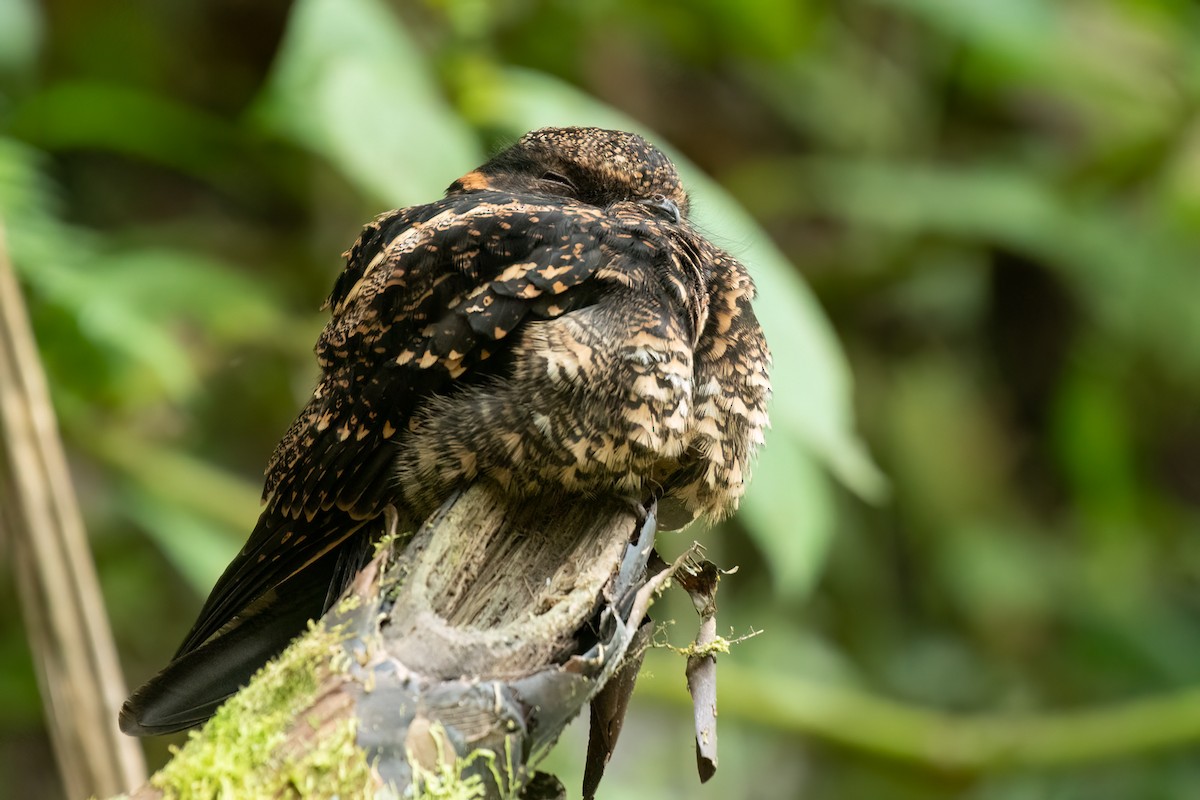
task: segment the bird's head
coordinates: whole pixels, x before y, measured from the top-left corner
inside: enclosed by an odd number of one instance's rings
[[[674,165],[665,154],[637,134],[596,128],[572,127],[539,129],[531,132],[481,166],[452,183],[447,193],[487,190],[564,197],[601,207],[624,201],[641,202],[677,218],[688,213],[688,199]]]

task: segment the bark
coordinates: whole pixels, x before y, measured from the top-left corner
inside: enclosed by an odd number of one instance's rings
[[[675,568],[648,570],[656,519],[618,500],[557,497],[514,502],[482,482],[449,501],[414,536],[388,540],[348,593],[324,619],[229,703],[137,797],[206,795],[216,786],[231,796],[394,796],[412,787],[438,797],[557,797],[562,786],[534,769],[562,731],[628,659],[638,660],[644,637],[637,636],[652,598]],[[605,713],[604,746],[610,751],[625,707]],[[278,720],[258,730],[261,720]]]

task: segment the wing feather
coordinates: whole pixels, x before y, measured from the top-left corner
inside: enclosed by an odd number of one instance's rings
[[[245,546],[221,576],[171,664],[129,699],[121,723],[132,733],[180,729],[203,719],[259,665],[279,650],[338,595],[380,529],[382,508],[395,500],[395,443],[421,405],[460,386],[484,382],[502,367],[504,340],[531,318],[555,317],[595,300],[588,281],[600,270],[605,221],[603,211],[576,203],[487,192],[474,192],[383,215],[368,225],[346,256],[346,265],[326,302],[332,316],[316,345],[316,356],[323,373],[311,399],[282,438],[268,465],[264,491],[265,507]]]
[[[389,466],[394,457],[392,441],[424,400],[486,375],[484,345],[493,347],[532,315],[553,315],[538,299],[543,294],[563,294],[585,282],[600,265],[596,213],[486,191],[382,216],[369,225],[348,254],[346,268],[328,299],[334,315],[316,346],[324,373],[312,398],[278,446],[267,470],[265,511],[245,547],[221,577],[180,651],[181,655],[207,641],[257,597],[329,554],[391,501]],[[558,313],[574,305],[565,298]],[[540,283],[538,293],[521,292]]]

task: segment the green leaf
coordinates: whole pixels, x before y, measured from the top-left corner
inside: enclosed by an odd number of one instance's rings
[[[13,133],[48,150],[102,149],[160,164],[206,182],[220,175],[236,174],[246,168],[239,154],[238,130],[234,126],[217,116],[169,98],[139,89],[100,81],[62,81],[45,88],[21,104],[16,110],[12,124]]]
[[[770,567],[776,593],[783,598],[798,599],[807,596],[820,577],[836,528],[836,510],[828,479],[798,443],[777,430],[769,431],[738,517],[751,533]]]
[[[4,0],[0,5],[0,73],[18,73],[28,71],[34,67],[42,42],[44,25],[40,5],[32,0]]]
[[[130,309],[137,309],[165,327],[182,319],[196,320],[207,334],[232,342],[261,342],[286,324],[279,298],[262,282],[253,279],[222,262],[197,252],[158,248],[140,248],[107,252],[93,261],[89,271],[97,277],[103,287],[93,287],[107,295],[118,297]]]
[[[422,203],[440,195],[451,181],[483,159],[474,135],[446,103],[420,51],[385,4],[374,0],[302,0],[293,6],[286,34],[259,109],[267,125],[329,160],[362,190],[382,200],[400,206]]]
[[[915,236],[932,233],[1009,247],[1037,258],[1065,278],[1099,321],[1123,342],[1135,342],[1158,354],[1164,364],[1185,374],[1200,370],[1200,271],[1196,270],[1189,241],[1156,221],[1110,201],[1088,197],[1073,199],[1036,174],[1010,166],[946,166],[865,159],[807,159],[791,162],[775,161],[743,176],[745,181],[768,188],[762,202],[783,210],[806,208],[870,228]],[[769,186],[807,186],[805,195],[769,190]]]
[[[893,6],[907,11],[949,34],[958,36],[971,43],[1009,52],[1015,57],[1020,56],[1024,61],[1037,60],[1050,49],[1061,32],[1060,15],[1053,5],[1037,0],[1006,0],[1000,3],[989,0],[874,0],[879,4]]]
[[[136,491],[130,493],[122,507],[148,533],[170,562],[200,596],[207,594],[228,563],[237,552],[241,535],[170,503],[161,502],[146,492]]]
[[[1190,82],[1184,61],[1174,59],[1161,28],[1124,4],[1061,3],[1027,0],[873,0],[877,3],[905,10],[954,45],[964,45],[957,79],[978,89],[1008,89],[1018,84],[1041,96],[1040,101],[1089,120],[1089,135],[1103,141],[1133,137],[1170,135],[1189,107],[1184,94],[1179,91],[1180,82]],[[1181,37],[1180,51],[1192,44]],[[1180,31],[1195,27],[1177,22]]]
[[[79,332],[102,352],[115,356],[114,370],[126,386],[137,384],[130,372],[140,372],[145,381],[178,401],[200,386],[194,360],[178,331],[180,320],[194,320],[205,333],[226,341],[247,342],[282,336],[287,330],[276,298],[260,284],[216,259],[194,252],[163,248],[124,249],[108,247],[101,237],[65,224],[57,218],[49,185],[42,176],[37,152],[0,137],[0,215],[6,223],[12,256],[24,282],[42,301],[60,308],[73,320]]]
[[[37,154],[20,144],[0,138],[0,217],[5,220],[13,260],[25,282],[46,301],[65,309],[76,322],[79,331],[102,351],[116,353],[153,375],[163,390],[176,398],[188,394],[198,385],[195,374],[183,346],[167,335],[162,326],[148,317],[146,306],[134,307],[107,283],[103,272],[92,268],[99,256],[100,244],[96,236],[61,223],[56,217],[47,184],[40,174]]]
[[[126,475],[132,484],[149,493],[157,500],[175,508],[186,509],[230,530],[243,531],[251,527],[261,508],[260,493],[258,485],[186,453],[164,447],[123,431],[85,429],[75,433],[93,455]]]

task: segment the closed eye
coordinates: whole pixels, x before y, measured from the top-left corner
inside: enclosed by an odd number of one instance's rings
[[[558,173],[549,171],[542,175],[541,180],[555,185],[556,189],[561,192],[565,190],[565,192],[575,196],[577,189],[570,179]]]

